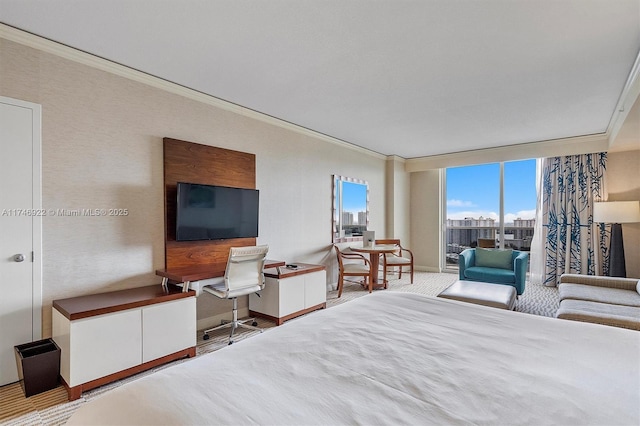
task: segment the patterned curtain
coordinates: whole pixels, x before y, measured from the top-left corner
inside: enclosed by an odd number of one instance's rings
[[[564,273],[576,273],[594,275],[606,275],[609,240],[610,235],[605,225],[593,223],[593,202],[607,199],[605,185],[606,153],[587,154],[540,159],[538,178],[538,200],[534,238],[532,243],[531,282],[554,286],[558,284],[560,275]]]

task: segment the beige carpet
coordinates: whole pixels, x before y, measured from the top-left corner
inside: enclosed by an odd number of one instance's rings
[[[78,407],[112,389],[171,365],[190,361],[183,359],[84,393],[80,399],[72,402],[67,401],[67,394],[62,386],[26,399],[18,382],[0,388],[0,425],[63,425]],[[458,275],[439,273],[416,273],[413,284],[409,283],[408,274],[404,274],[401,280],[394,276],[390,276],[389,290],[417,293],[434,296],[456,280]],[[558,292],[556,288],[529,285],[523,295],[518,298],[516,311],[539,315],[553,316],[558,307]],[[213,352],[227,345],[228,331],[222,330],[211,334],[211,338],[205,341],[198,335],[196,356]],[[332,291],[327,294],[327,308],[331,307],[368,294],[358,283],[346,283],[341,298],[337,298],[337,291]],[[237,341],[258,333],[253,331],[239,331],[236,340]],[[268,328],[275,326],[271,321],[259,320],[259,327]]]

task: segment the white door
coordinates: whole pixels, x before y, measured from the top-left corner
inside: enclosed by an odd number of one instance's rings
[[[14,346],[40,339],[41,335],[41,224],[42,215],[47,213],[41,211],[40,180],[40,106],[0,96],[0,386],[18,380]]]

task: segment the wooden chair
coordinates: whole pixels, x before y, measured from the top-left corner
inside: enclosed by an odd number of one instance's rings
[[[341,297],[345,277],[350,277],[357,276],[364,277],[364,285],[369,287],[369,292],[371,292],[372,288],[370,280],[370,261],[360,254],[347,252],[342,252],[337,245],[334,246],[337,256],[339,268],[338,293],[338,297]],[[343,262],[346,260],[358,260],[358,262]]]
[[[410,282],[413,283],[414,277],[414,272],[413,255],[411,251],[402,247],[399,239],[377,239],[374,244],[389,245],[395,245],[397,249],[395,252],[383,254],[383,261],[384,281],[387,282],[387,273],[388,269],[398,267],[399,269],[399,273],[398,278],[402,278],[403,267],[410,267],[410,274],[411,278]]]
[[[495,248],[495,239],[479,238],[477,240],[477,246],[483,248]]]

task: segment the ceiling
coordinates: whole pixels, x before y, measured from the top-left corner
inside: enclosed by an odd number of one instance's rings
[[[0,22],[204,93],[385,155],[412,158],[606,132],[640,49],[640,0],[415,0],[164,0],[109,1],[99,0],[0,0]],[[640,144],[639,106],[634,107],[635,127],[620,130],[627,143]]]

